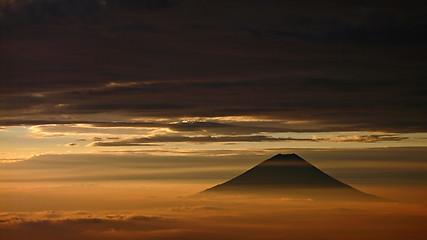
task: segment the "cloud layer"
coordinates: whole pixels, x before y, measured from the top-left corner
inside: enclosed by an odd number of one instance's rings
[[[303,200],[281,199],[271,199],[267,202],[255,199],[249,202],[242,199],[220,199],[212,201],[198,200],[204,204],[196,204],[189,199],[185,201],[180,200],[181,206],[165,207],[159,209],[159,214],[154,216],[122,214],[112,213],[102,216],[86,216],[92,213],[85,212],[75,213],[73,217],[66,217],[70,213],[52,212],[20,213],[21,214],[5,213],[0,224],[0,236],[19,240],[31,238],[36,240],[49,238],[72,239],[127,239],[219,239],[288,239],[317,239],[322,236],[328,239],[343,239],[343,234],[350,237],[345,239],[388,239],[396,237],[405,236],[415,240],[424,239],[426,231],[423,223],[426,219],[426,211],[424,207],[390,203],[372,204],[368,205],[364,204],[331,203],[325,204]]]
[[[290,121],[310,121],[311,125],[293,127],[290,131],[306,131],[312,127],[321,131],[356,131],[425,132],[427,107],[424,56],[426,35],[424,30],[427,25],[422,8],[426,4],[416,1],[403,5],[396,1],[385,5],[380,1],[358,3],[308,2],[251,1],[247,2],[209,1],[199,4],[189,1],[69,1],[41,1],[14,1],[2,5],[2,24],[6,30],[2,37],[1,102],[2,120],[15,125],[33,122],[63,123],[68,122],[125,122],[137,118],[162,118],[247,116]],[[221,128],[207,123],[192,128]],[[231,128],[231,132],[245,132],[242,127]],[[275,127],[265,123],[264,130]],[[182,129],[189,126],[175,125]]]
[[[7,162],[0,163],[0,173],[4,183],[19,183],[42,182],[47,183],[60,181],[71,182],[134,181],[148,181],[152,180],[171,181],[185,180],[196,181],[211,181],[214,185],[237,175],[278,153],[296,153],[327,173],[350,184],[380,185],[385,184],[409,184],[415,186],[427,184],[425,156],[427,149],[422,147],[416,148],[388,148],[344,149],[288,148],[254,148],[222,150],[213,149],[165,148],[159,149],[155,146],[148,146],[142,145],[140,149],[124,150],[107,150],[102,154],[49,154],[33,157],[23,161]]]

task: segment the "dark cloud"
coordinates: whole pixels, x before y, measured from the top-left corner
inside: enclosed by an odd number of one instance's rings
[[[283,132],[292,131],[288,128],[284,127],[272,127],[264,126],[266,127],[256,126],[252,126],[247,123],[237,122],[233,122],[233,124],[229,124],[210,121],[190,121],[182,122],[177,123],[172,123],[164,126],[172,130],[182,132],[200,132],[218,134],[234,135],[239,134],[253,134],[265,132]],[[260,123],[254,122],[251,124],[258,124]],[[267,125],[266,123],[262,125]]]
[[[236,28],[239,30],[247,31],[256,37],[277,37],[296,38],[304,41],[333,44],[340,43],[355,44],[379,44],[383,45],[394,44],[423,44],[427,39],[427,35],[424,30],[427,26],[427,22],[421,16],[417,16],[418,18],[407,20],[403,22],[398,19],[392,14],[385,12],[372,12],[362,17],[358,16],[363,23],[355,23],[347,22],[337,18],[323,19],[309,17],[305,18],[294,16],[290,17],[289,22],[293,23],[296,27],[291,30],[281,29],[269,29],[245,27]]]
[[[313,123],[284,123],[280,121],[267,121],[262,119],[247,121],[234,120],[230,121],[212,120],[208,121],[204,120],[187,120],[171,119],[167,120],[133,121],[126,122],[120,121],[105,122],[97,121],[59,120],[36,120],[14,119],[0,120],[0,126],[26,126],[37,125],[37,129],[47,134],[68,132],[73,133],[91,132],[94,133],[119,133],[124,131],[130,133],[137,133],[136,130],[129,130],[129,128],[144,128],[148,129],[165,128],[178,132],[189,133],[197,133],[223,135],[259,134],[267,132],[330,132],[344,130],[339,126],[313,126]],[[79,139],[79,141],[88,140],[97,141],[103,138],[92,137],[92,138]],[[108,137],[104,139],[118,139],[114,137]],[[85,124],[83,126],[76,124]],[[122,128],[122,131],[116,130]]]
[[[273,137],[265,135],[228,136],[187,136],[181,135],[173,136],[161,136],[163,135],[149,137],[127,138],[114,141],[96,141],[90,144],[92,146],[144,146],[148,143],[178,142],[206,143],[223,142],[279,142],[294,141],[317,142],[350,142],[371,143],[387,141],[400,141],[407,140],[409,137],[401,137],[387,134],[389,135],[363,135],[330,137],[318,138],[304,138],[282,137]]]
[[[125,24],[121,25],[117,25],[113,27],[113,30],[118,31],[144,31],[151,32],[155,30],[155,26],[150,24],[145,24],[137,22],[133,23]]]
[[[106,5],[111,8],[117,8],[120,10],[135,12],[147,10],[167,8],[180,4],[183,0],[141,0],[137,1],[131,0],[106,0]]]
[[[41,119],[39,120],[17,119],[7,119],[3,120],[0,120],[0,126],[14,126],[37,125],[43,125],[60,124],[64,125],[71,124],[88,124],[92,125],[96,127],[152,127],[156,127],[164,125],[153,122],[111,122],[91,121],[69,120],[45,120]]]
[[[60,0],[56,1],[42,0],[25,0],[21,1],[7,1],[0,7],[2,23],[1,26],[4,30],[15,30],[16,28],[27,27],[33,24],[41,24],[47,22],[52,22],[57,21],[61,24],[65,24],[76,21],[80,21],[84,22],[92,20],[95,14],[99,12],[101,7],[98,0],[89,0],[85,1],[71,0]]]
[[[139,12],[143,12],[147,10],[153,10],[171,7],[180,3],[180,0],[142,0],[138,1],[130,0],[87,0],[83,1],[75,0],[21,0],[17,1],[5,1],[0,6],[0,10],[3,30],[14,30],[36,24],[54,23],[56,24],[65,25],[78,23],[89,24],[105,19],[105,15],[120,11]],[[137,22],[132,24],[118,25],[113,30],[133,30],[152,31],[152,25],[144,25]]]
[[[304,138],[292,138],[290,137],[286,138],[274,137],[259,135],[253,136],[220,136],[216,137],[212,136],[198,136],[194,137],[186,136],[164,136],[144,137],[125,139],[119,141],[103,142],[94,142],[91,146],[140,146],[142,143],[142,147],[145,143],[170,142],[189,142],[198,143],[221,142],[252,142],[275,141],[318,141],[320,140]]]
[[[424,131],[423,105],[424,99],[425,84],[421,81],[408,84],[397,81],[390,82],[376,81],[348,81],[329,79],[317,79],[291,80],[273,80],[234,82],[177,82],[153,84],[146,86],[133,86],[113,88],[102,88],[98,90],[85,90],[54,93],[41,98],[20,98],[19,104],[12,104],[2,110],[8,111],[10,115],[21,116],[25,111],[28,116],[68,115],[104,113],[115,113],[130,116],[165,117],[173,118],[182,117],[209,117],[237,115],[266,116],[276,119],[303,120],[315,121],[319,124],[324,125],[321,131],[381,130],[395,132],[403,132]],[[180,130],[187,128],[197,129],[194,123],[186,125],[176,125],[170,127]],[[289,129],[289,131],[315,131],[315,127],[306,126],[300,129]],[[225,126],[212,125],[199,123],[200,129],[209,128],[220,128]],[[58,119],[44,122],[59,123],[68,122]],[[127,123],[131,126],[143,125],[145,123]],[[270,131],[275,129],[266,125],[264,131]],[[120,125],[120,120],[110,125]],[[36,120],[20,120],[29,123]],[[118,115],[117,121],[124,118]],[[110,99],[114,99],[114,103],[109,103]],[[3,120],[10,124],[12,120]],[[165,95],[170,102],[165,101]],[[85,122],[83,119],[75,122]],[[109,123],[98,123],[106,125]]]
[[[96,142],[90,145],[93,146],[143,146],[160,146],[162,145],[154,144],[141,143],[123,142]],[[155,142],[154,140],[153,142]]]
[[[0,107],[3,111],[12,110],[24,110],[41,105],[44,105],[42,104],[46,101],[42,98],[34,96],[5,96],[0,98]]]
[[[117,140],[121,138],[116,137],[108,137],[104,138],[98,137],[91,137],[89,138],[80,138],[75,140],[78,141],[95,141],[110,140]]]
[[[253,127],[236,124],[215,123],[169,124],[168,128],[178,131],[206,131],[221,134],[229,130],[230,134],[253,134],[272,131],[280,132],[285,131],[367,131],[398,132],[426,132],[427,95],[425,54],[426,46],[425,2],[413,1],[404,4],[398,1],[365,1],[361,2],[311,1],[202,1],[204,2],[155,0],[135,1],[90,1],[55,1],[39,0],[35,1],[13,1],[2,5],[1,23],[6,32],[2,36],[0,99],[4,126],[44,123],[90,123],[94,125],[163,125],[155,123],[132,123],[129,119],[152,117],[175,119],[189,117],[253,116],[268,119],[311,121],[312,125],[284,126],[269,125]],[[110,117],[101,122],[96,116],[102,114]]]

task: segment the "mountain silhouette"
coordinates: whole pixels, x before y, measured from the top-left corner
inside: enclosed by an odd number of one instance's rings
[[[249,194],[265,196],[274,196],[294,198],[304,198],[328,200],[355,200],[380,201],[381,198],[360,191],[328,175],[300,157],[295,154],[278,154],[252,168],[240,175],[228,181],[205,190],[201,194],[232,194],[236,195]]]

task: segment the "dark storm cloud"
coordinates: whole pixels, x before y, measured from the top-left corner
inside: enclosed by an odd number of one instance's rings
[[[257,116],[268,116],[277,119],[303,120],[316,121],[320,124],[330,124],[319,129],[312,126],[301,126],[297,128],[290,126],[277,128],[266,126],[258,131],[326,131],[381,130],[395,132],[425,131],[425,118],[423,118],[426,86],[423,81],[409,83],[396,81],[387,82],[377,81],[348,81],[331,79],[271,80],[261,79],[257,81],[231,82],[176,82],[124,87],[71,91],[48,94],[42,97],[6,97],[3,105],[7,105],[2,110],[17,117],[25,114],[39,118],[36,114],[44,117],[49,115],[111,113],[117,112],[131,116],[168,117],[172,118],[183,117],[208,117],[242,115]],[[229,127],[237,132],[245,131],[248,127],[228,126],[215,123],[170,124],[170,128],[179,131],[187,129],[217,129]],[[150,123],[126,123],[126,121],[94,123],[98,126],[150,126]],[[39,123],[70,123],[74,121],[57,119]],[[36,120],[22,119],[15,124],[37,123]],[[3,120],[1,125],[13,125],[13,120]],[[91,121],[77,120],[73,122],[85,123]],[[151,123],[153,127],[160,125]]]
[[[144,24],[139,22],[136,22],[132,23],[120,25],[117,25],[113,27],[113,30],[118,31],[144,31],[151,32],[155,30],[155,26],[150,24]]]
[[[49,118],[51,123],[92,122],[92,115],[105,114],[111,116],[105,123],[93,123],[107,125],[111,121],[124,123],[133,118],[146,117],[180,118],[187,117],[254,116],[273,119],[312,121],[317,124],[309,126],[288,127],[289,131],[357,131],[426,132],[427,97],[425,50],[427,20],[423,1],[414,1],[410,3],[373,1],[356,3],[327,1],[212,1],[106,1],[105,6],[97,1],[40,1],[15,1],[11,4],[4,4],[1,18],[6,32],[2,36],[1,74],[0,91],[2,117],[28,122]],[[194,123],[190,125],[169,125],[171,129],[178,131],[204,131],[208,129],[220,132],[228,127],[217,123]],[[244,127],[230,126],[235,135],[253,133]],[[266,125],[263,129],[253,130],[254,133],[273,130],[275,126]],[[61,119],[64,115],[74,120]]]
[[[38,24],[50,21],[59,21],[62,23],[73,21],[88,21],[94,19],[89,19],[99,12],[101,7],[98,0],[87,0],[83,1],[75,0],[50,1],[46,0],[20,0],[16,1],[4,1],[0,8],[2,20],[1,27],[5,30],[14,30],[17,28],[27,27],[33,24]]]
[[[36,96],[2,96],[4,97],[0,97],[0,108],[2,111],[13,110],[23,110],[28,109],[32,107],[46,103],[44,99]]]
[[[427,26],[427,21],[421,17],[413,19],[413,21],[401,22],[393,15],[389,13],[377,12],[372,12],[364,19],[362,23],[350,23],[336,18],[326,19],[319,19],[307,17],[303,18],[295,16],[290,17],[289,21],[296,25],[299,29],[288,30],[284,29],[269,29],[245,27],[238,27],[237,30],[247,31],[256,37],[287,37],[296,38],[305,41],[334,44],[337,43],[378,44],[382,45],[387,44],[421,44],[427,42],[427,34],[425,30]]]
[[[107,0],[105,1],[108,7],[113,8],[117,8],[121,10],[135,12],[149,10],[153,10],[158,9],[167,8],[178,5],[183,1],[181,0],[137,0],[139,1],[131,0]]]
[[[58,21],[62,24],[66,24],[72,22],[80,22],[87,23],[95,21],[99,21],[103,14],[113,11],[119,11],[142,12],[148,10],[152,10],[170,7],[179,4],[180,0],[140,0],[136,1],[132,0],[87,0],[83,1],[77,0],[57,0],[53,1],[47,0],[17,0],[13,1],[5,1],[0,6],[2,21],[1,25],[4,30],[14,30],[18,28],[28,27],[30,25]],[[117,30],[135,30],[152,31],[153,26],[139,23],[131,23],[133,24],[118,25],[113,29]]]

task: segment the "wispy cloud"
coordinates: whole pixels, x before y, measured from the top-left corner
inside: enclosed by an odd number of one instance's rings
[[[354,142],[371,143],[385,141],[401,141],[406,140],[409,138],[407,137],[400,137],[395,135],[387,134],[383,134],[381,135],[364,135],[348,136],[344,136],[338,137],[334,139],[330,139],[330,141],[343,142]]]
[[[79,181],[119,181],[140,180],[203,179],[226,179],[234,176],[278,153],[296,153],[328,173],[332,173],[340,179],[348,179],[352,182],[368,184],[373,184],[386,181],[399,183],[423,184],[427,181],[425,173],[427,169],[425,161],[426,148],[345,148],[341,149],[295,148],[236,148],[226,149],[168,148],[146,147],[142,146],[141,148],[125,150],[121,149],[104,150],[102,154],[48,154],[0,164],[0,171],[4,182],[66,181],[70,182]]]
[[[294,138],[281,138],[259,135],[250,135],[248,136],[193,136],[161,136],[145,137],[125,139],[119,141],[101,142],[95,142],[89,145],[94,146],[138,146],[139,144],[162,142],[190,142],[197,143],[220,142],[252,142],[275,141],[319,141],[314,139]]]
[[[319,137],[307,138],[281,137],[274,137],[266,135],[241,135],[235,136],[233,135],[229,136],[225,135],[219,136],[189,136],[174,134],[175,135],[170,134],[168,135],[156,135],[149,137],[123,138],[123,139],[112,141],[97,141],[93,142],[88,146],[137,146],[141,144],[154,143],[180,142],[199,143],[216,143],[239,142],[287,142],[291,141],[314,142],[350,142],[371,143],[385,141],[400,141],[407,140],[409,137],[401,137],[389,134],[381,135],[370,135],[340,136],[332,138],[328,137],[317,138]]]

